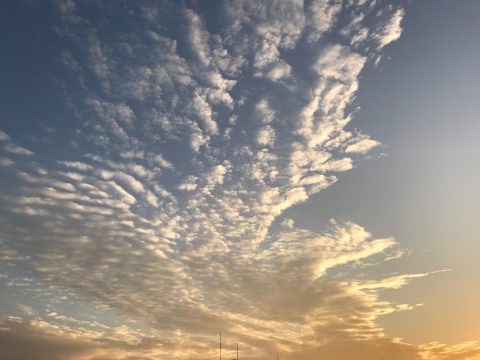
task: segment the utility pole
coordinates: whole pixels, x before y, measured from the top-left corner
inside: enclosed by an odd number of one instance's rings
[[[219,355],[220,360],[222,360],[222,335],[220,331],[220,344],[219,342],[220,346],[220,357]]]
[[[277,360],[279,359],[278,350],[277,352]]]
[[[238,357],[238,342],[236,345],[236,360],[240,359]]]

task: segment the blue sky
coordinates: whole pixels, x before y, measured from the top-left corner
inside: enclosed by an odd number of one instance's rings
[[[178,2],[160,1],[84,2],[71,0],[9,3],[2,12],[0,43],[3,48],[0,120],[0,228],[0,339],[4,356],[14,359],[209,359],[216,355],[217,333],[222,330],[227,354],[240,342],[243,358],[267,359],[279,352],[287,359],[359,359],[384,356],[393,359],[477,359],[480,355],[478,340],[478,239],[475,220],[479,202],[477,161],[479,50],[474,44],[480,32],[479,5],[473,1],[382,2],[378,1],[293,1]]]

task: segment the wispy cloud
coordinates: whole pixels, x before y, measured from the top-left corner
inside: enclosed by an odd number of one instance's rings
[[[376,36],[379,48],[382,48],[387,45],[399,39],[401,35],[402,31],[401,23],[403,18],[405,14],[404,10],[400,8],[391,14],[389,19],[383,26]]]

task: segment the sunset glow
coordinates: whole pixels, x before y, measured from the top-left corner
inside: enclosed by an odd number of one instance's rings
[[[480,168],[478,164],[480,53],[480,1],[273,0],[131,0],[113,1],[91,0],[4,1],[1,12],[0,203],[0,360],[132,360],[237,359],[248,360],[371,360],[480,360],[480,273],[478,223]]]

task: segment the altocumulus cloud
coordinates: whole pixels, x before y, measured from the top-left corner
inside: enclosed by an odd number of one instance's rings
[[[0,257],[4,266],[0,282],[35,299],[35,306],[20,316],[4,316],[0,330],[1,352],[11,359],[161,359],[213,358],[216,332],[222,328],[226,337],[242,343],[242,358],[263,359],[279,351],[290,359],[332,358],[357,359],[388,353],[391,359],[454,359],[460,356],[478,356],[479,344],[469,343],[451,347],[435,343],[417,347],[386,337],[375,321],[378,316],[415,307],[381,300],[381,289],[397,289],[423,273],[376,280],[359,280],[354,276],[360,267],[395,257],[399,250],[393,238],[377,239],[359,224],[332,221],[322,234],[297,227],[292,219],[283,219],[285,211],[335,183],[339,173],[352,169],[354,162],[380,143],[367,135],[345,129],[353,117],[349,109],[357,93],[360,72],[380,57],[382,48],[400,37],[404,9],[371,1],[225,1],[206,11],[200,4],[166,1],[86,2],[54,1],[54,30],[60,44],[57,63],[65,74],[66,102],[77,121],[68,134],[72,147],[58,150],[56,159],[18,144],[10,135],[0,131],[2,184],[0,195]],[[97,316],[84,317],[66,305],[87,304]],[[119,322],[107,321],[103,313],[118,317]],[[11,269],[19,268],[26,272],[21,276]]]

